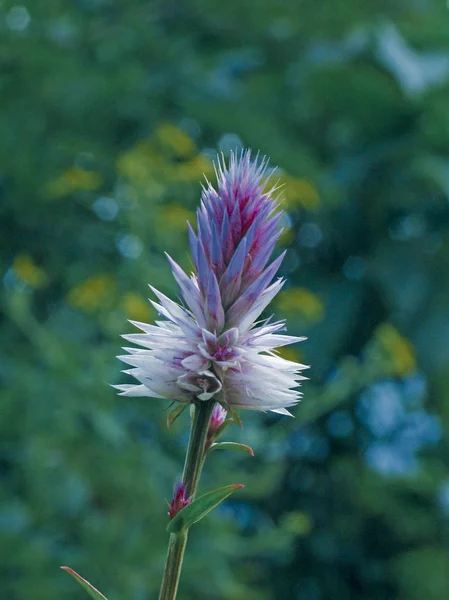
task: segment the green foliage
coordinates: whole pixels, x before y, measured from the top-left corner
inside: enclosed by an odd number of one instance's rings
[[[211,156],[241,144],[271,156],[284,189],[285,222],[282,244],[289,249],[283,268],[288,284],[273,307],[276,318],[287,317],[289,332],[310,338],[284,353],[312,366],[295,419],[242,412],[243,430],[233,424],[222,437],[253,446],[257,457],[219,451],[209,456],[199,492],[241,480],[246,486],[191,531],[180,592],[182,600],[311,600],[446,599],[449,502],[448,456],[449,406],[448,379],[449,223],[448,11],[445,1],[304,2],[189,0],[182,1],[42,0],[22,3],[0,2],[0,169],[1,327],[0,448],[2,483],[0,561],[2,565],[2,595],[9,600],[74,600],[83,594],[57,567],[68,564],[120,598],[139,600],[157,597],[167,544],[165,500],[181,474],[189,424],[186,412],[174,420],[167,402],[143,398],[120,399],[107,384],[120,382],[120,334],[131,331],[127,319],[150,322],[157,317],[147,299],[149,282],[174,298],[178,294],[163,253],[165,249],[188,270],[186,219],[194,220],[203,172],[212,180]]]

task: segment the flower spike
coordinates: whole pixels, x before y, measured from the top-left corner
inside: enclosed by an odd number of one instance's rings
[[[270,256],[280,235],[279,223],[282,215],[275,196],[277,187],[267,188],[267,158],[252,158],[250,150],[232,153],[227,165],[222,154],[215,165],[217,187],[206,181],[197,215],[197,232],[188,224],[189,239],[195,271],[189,277],[172,258],[168,256],[170,266],[183,298],[183,305],[174,302],[152,287],[158,302],[152,302],[162,319],[154,325],[134,323],[143,333],[124,336],[141,348],[127,348],[128,355],[118,357],[132,367],[128,372],[137,380],[137,384],[116,386],[122,395],[157,397],[183,403],[206,401],[212,398],[232,413],[236,407],[290,414],[287,409],[297,403],[302,395],[298,390],[305,365],[283,359],[275,353],[276,348],[301,341],[305,338],[284,335],[285,322],[256,321],[284,284],[283,279],[274,280],[282,262],[284,253],[269,264]]]

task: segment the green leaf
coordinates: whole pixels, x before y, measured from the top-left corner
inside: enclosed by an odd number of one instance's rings
[[[228,412],[233,421],[242,429],[243,429],[243,424],[239,414],[235,409],[229,408],[229,410]]]
[[[247,453],[251,456],[254,456],[254,452],[252,448],[248,445],[240,443],[234,442],[219,442],[217,443],[213,443],[209,449],[209,452],[215,450],[234,450]]]
[[[243,488],[243,484],[232,484],[204,494],[178,512],[168,525],[166,530],[170,533],[175,533],[186,530],[194,523],[198,522],[225,499],[238,489]]]
[[[224,432],[234,421],[233,419],[226,419],[226,421],[218,428],[213,437],[214,440],[221,436]]]
[[[183,411],[187,408],[188,404],[182,403],[176,403],[174,407],[168,412],[167,419],[167,428],[169,429],[173,424],[177,418],[181,415]]]
[[[72,576],[87,592],[94,600],[102,599],[103,600],[107,600],[105,596],[100,593],[99,591],[72,569],[66,566],[62,566],[61,568]]]

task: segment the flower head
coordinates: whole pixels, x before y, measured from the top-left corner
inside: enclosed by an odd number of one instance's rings
[[[217,190],[208,181],[203,190],[201,204],[197,212],[197,233],[189,226],[189,239],[195,270],[189,277],[169,255],[169,263],[182,295],[183,305],[174,302],[156,289],[152,288],[159,302],[151,302],[163,319],[152,325],[132,321],[143,333],[123,336],[141,348],[126,348],[128,355],[118,357],[133,368],[127,371],[139,381],[139,385],[116,385],[124,396],[151,396],[189,403],[214,398],[226,407],[239,407],[290,414],[286,408],[297,403],[301,395],[297,388],[303,378],[300,373],[306,366],[282,358],[275,353],[275,348],[305,339],[281,334],[285,329],[285,322],[256,321],[285,282],[280,278],[273,280],[281,264],[284,254],[268,264],[280,233],[279,224],[282,215],[275,198],[276,186],[265,192],[267,163],[265,159],[252,161],[250,150],[231,155],[229,166],[221,159],[216,167]]]

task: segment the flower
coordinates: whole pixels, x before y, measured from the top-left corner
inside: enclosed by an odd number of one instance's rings
[[[52,199],[56,199],[64,197],[77,191],[93,191],[99,188],[102,183],[102,177],[97,171],[87,170],[74,166],[65,171],[63,174],[48,183],[45,190],[48,197]]]
[[[170,520],[183,508],[191,503],[192,497],[186,498],[186,489],[184,483],[177,483],[174,487],[173,499],[171,503],[167,503],[169,508],[168,515]]]
[[[102,307],[106,306],[110,303],[115,291],[116,281],[108,274],[99,273],[91,276],[71,289],[66,297],[71,306],[88,312],[93,311]]]
[[[20,254],[14,258],[12,267],[15,275],[22,281],[28,285],[35,288],[40,288],[46,285],[48,278],[46,272],[36,264],[31,256],[27,254]]]
[[[282,291],[277,300],[277,308],[283,313],[298,314],[307,321],[312,322],[320,321],[324,317],[325,309],[323,302],[319,296],[306,288],[298,287],[292,287],[287,290]]]
[[[392,325],[388,323],[383,323],[376,328],[375,337],[379,343],[384,352],[387,362],[387,368],[394,374],[404,377],[416,371],[417,365],[415,351],[410,341],[401,335],[399,331]]]
[[[127,316],[137,319],[145,319],[151,318],[153,311],[152,307],[145,300],[141,295],[135,292],[130,291],[125,293],[121,300],[121,308],[123,309]]]
[[[176,303],[152,287],[158,302],[152,302],[162,319],[154,325],[130,321],[144,333],[126,335],[122,337],[142,348],[124,348],[129,354],[118,357],[133,368],[126,371],[139,381],[139,385],[128,384],[116,386],[124,396],[151,396],[187,403],[215,398],[226,410],[236,407],[290,414],[287,408],[296,404],[301,395],[297,388],[304,377],[300,373],[306,366],[277,356],[275,349],[305,339],[282,334],[286,322],[256,321],[282,287],[284,280],[280,277],[272,283],[285,253],[268,264],[280,232],[279,223],[282,215],[275,197],[276,185],[267,191],[266,159],[252,161],[250,150],[231,155],[229,166],[221,158],[216,166],[217,190],[208,181],[203,190],[201,204],[197,212],[197,234],[189,224],[189,240],[196,272],[189,277],[172,258],[167,255],[172,272],[181,292],[184,305]]]

